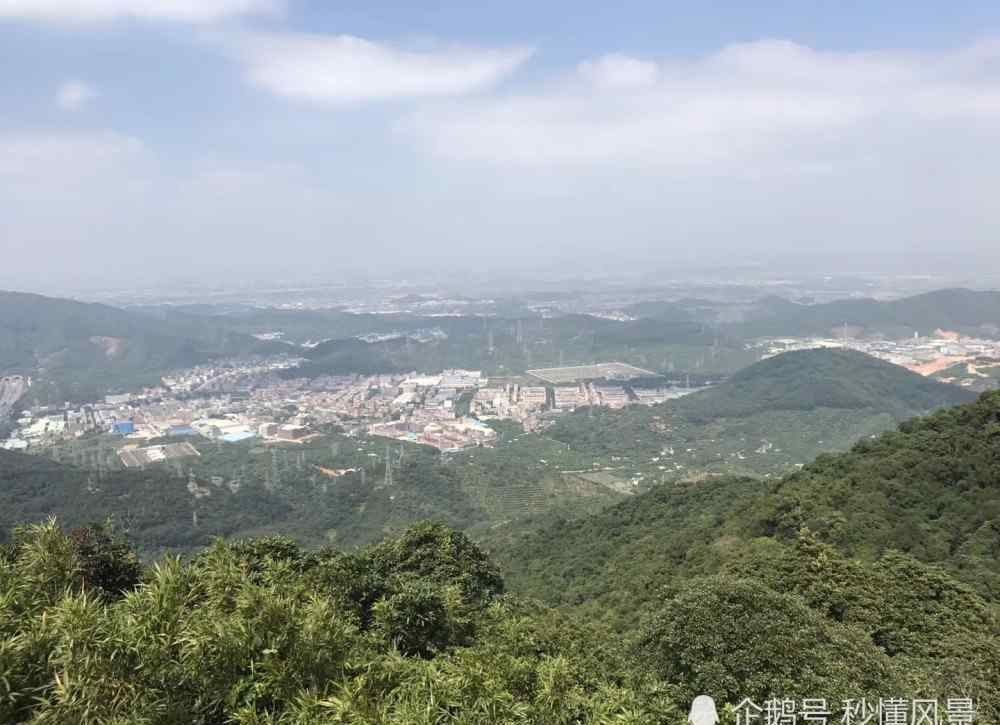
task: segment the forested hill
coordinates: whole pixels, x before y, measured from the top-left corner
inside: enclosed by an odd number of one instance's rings
[[[42,521],[54,515],[68,527],[81,526],[113,517],[118,526],[126,528],[132,541],[143,554],[160,554],[168,551],[181,552],[210,543],[214,536],[226,536],[268,525],[288,514],[290,507],[261,486],[247,486],[234,494],[224,487],[218,488],[199,506],[198,526],[194,525],[192,512],[196,501],[187,488],[187,481],[165,466],[154,467],[147,471],[116,471],[101,473],[64,465],[48,459],[0,449],[0,493],[4,501],[0,509],[0,540],[17,525]]]
[[[809,411],[818,408],[830,408],[854,410],[866,408],[889,414],[899,420],[939,408],[975,400],[974,394],[960,388],[941,383],[857,351],[846,349],[814,349],[789,352],[763,361],[739,371],[724,383],[686,397],[673,404],[674,410],[695,422],[705,422],[718,418],[732,418],[773,411]]]
[[[1000,334],[1000,292],[962,289],[945,289],[890,301],[867,299],[842,300],[816,305],[804,305],[776,297],[764,298],[751,306],[744,321],[725,326],[730,334],[748,338],[771,336],[836,335],[845,325],[862,334],[904,337],[917,333],[928,336],[936,329],[952,330],[995,338]]]
[[[974,400],[976,395],[959,387],[939,383],[853,350],[819,349],[788,353],[756,363],[722,384],[661,405],[614,410],[590,409],[562,417],[545,434],[575,449],[604,457],[608,464],[654,481],[682,479],[708,472],[774,476],[809,462],[822,452],[843,452],[859,440],[890,429],[906,419],[940,408]]]
[[[112,519],[127,532],[139,554],[148,559],[169,552],[183,555],[208,544],[216,537],[248,536],[279,532],[314,547],[335,540],[339,548],[350,548],[402,530],[419,521],[431,519],[462,529],[489,523],[490,517],[481,504],[486,492],[474,497],[455,468],[443,465],[433,448],[409,446],[405,461],[394,468],[395,487],[378,486],[385,470],[367,452],[384,450],[384,444],[331,435],[306,444],[265,448],[250,442],[221,446],[195,442],[203,454],[176,467],[165,463],[129,470],[88,470],[42,458],[0,449],[0,533],[19,524],[40,522],[54,515],[69,528]],[[320,472],[335,467],[366,469],[331,480]],[[90,450],[84,457],[114,456],[112,448]],[[480,476],[476,481],[482,488],[491,485]],[[331,448],[341,449],[335,460]]]
[[[660,487],[597,514],[574,521],[555,521],[536,531],[505,537],[501,530],[494,538],[495,553],[505,565],[511,588],[556,604],[591,604],[595,611],[613,611],[629,620],[635,613],[637,604],[650,601],[663,584],[731,568],[754,552],[766,557],[794,541],[804,527],[844,555],[872,562],[889,550],[900,550],[924,562],[938,564],[994,602],[1000,601],[1000,392],[984,394],[978,401],[904,423],[899,429],[862,442],[844,454],[822,456],[802,470],[770,483],[752,479],[722,478]]]
[[[109,306],[14,292],[0,292],[0,372],[35,375],[41,384],[32,387],[31,397],[58,400],[92,400],[109,389],[125,390],[156,382],[165,370],[198,364],[218,355],[246,353],[263,347],[251,336],[229,332],[205,318],[173,316],[168,320],[158,320]]]
[[[738,699],[742,691],[832,690],[828,677],[816,677],[815,664],[828,660],[824,651],[832,647],[840,664],[880,662],[866,646],[906,673],[900,689],[911,697],[952,690],[973,694],[981,702],[981,722],[996,722],[1000,714],[1000,455],[1000,393],[988,393],[976,402],[916,420],[842,454],[827,456],[780,481],[724,478],[662,486],[602,512],[578,520],[538,522],[543,527],[527,533],[497,530],[486,546],[500,562],[510,591],[538,598],[588,620],[610,623],[644,652],[652,652],[651,670],[690,684],[689,694],[703,691]],[[780,654],[802,645],[798,659]],[[893,689],[884,670],[879,689]]]

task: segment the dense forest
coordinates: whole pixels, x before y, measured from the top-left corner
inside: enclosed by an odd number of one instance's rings
[[[143,470],[121,470],[114,442],[101,435],[69,442],[48,452],[64,462],[0,449],[0,488],[4,493],[4,506],[0,507],[0,532],[23,522],[39,522],[53,514],[72,527],[112,517],[129,535],[140,554],[147,559],[167,551],[185,552],[209,544],[214,537],[288,535],[307,545],[349,548],[399,533],[420,520],[433,519],[465,531],[483,530],[496,523],[555,508],[590,512],[624,498],[606,488],[565,481],[559,470],[590,466],[590,459],[547,438],[523,435],[513,426],[501,426],[501,446],[477,450],[446,460],[429,447],[330,432],[302,444],[216,443],[190,438],[202,455],[173,463],[154,464]],[[386,454],[393,465],[393,486],[384,486]]]
[[[719,574],[665,579],[641,621],[617,635],[596,618],[550,608],[507,592],[501,572],[468,538],[443,526],[426,524],[358,552],[304,551],[290,540],[279,538],[218,542],[185,563],[169,557],[146,569],[107,524],[65,531],[51,523],[19,528],[0,550],[0,717],[5,722],[106,723],[354,723],[368,725],[439,723],[681,724],[692,697],[710,692],[723,708],[723,723],[733,724],[733,706],[742,700],[822,698],[838,719],[847,700],[863,698],[970,698],[982,723],[996,722],[1000,655],[995,607],[945,572],[892,551],[871,563],[848,559],[804,530],[788,544],[754,546]],[[624,585],[626,571],[612,585]]]
[[[659,487],[592,516],[567,520],[552,516],[494,531],[486,546],[503,566],[510,591],[538,598],[586,620],[608,625],[639,642],[656,643],[666,675],[691,678],[701,687],[734,694],[763,672],[760,682],[801,688],[816,671],[768,665],[738,645],[727,652],[743,669],[738,678],[717,669],[711,651],[743,632],[748,641],[789,641],[804,627],[803,649],[818,657],[827,643],[865,649],[853,661],[902,670],[905,686],[926,692],[955,691],[974,692],[993,709],[984,722],[996,721],[1000,676],[1000,393],[987,393],[976,402],[917,419],[839,455],[828,455],[777,482],[724,477]]]
[[[52,523],[20,528],[0,553],[0,721],[7,723],[153,723],[165,725],[432,724],[681,723],[683,716],[672,689],[631,662],[625,652],[595,630],[533,603],[504,596],[502,577],[467,538],[441,526],[421,525],[396,538],[348,555],[327,550],[306,553],[288,539],[264,539],[216,543],[185,564],[170,558],[145,569],[111,529],[100,525],[64,532]]]
[[[899,550],[928,564],[944,567],[952,576],[992,600],[1000,596],[1000,392],[986,393],[978,401],[903,423],[899,429],[862,442],[846,453],[823,456],[796,472],[777,480],[719,477],[658,487],[587,518],[552,522],[545,526],[523,524],[494,532],[495,552],[508,566],[512,587],[558,604],[578,604],[611,596],[628,603],[643,599],[649,581],[721,569],[726,559],[759,545],[790,544],[803,528],[845,555],[871,562],[889,550]],[[629,565],[633,575],[612,593],[597,572],[619,571]]]

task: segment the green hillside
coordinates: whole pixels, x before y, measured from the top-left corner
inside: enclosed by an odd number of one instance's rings
[[[219,446],[195,440],[203,455],[176,465],[154,465],[145,470],[85,470],[37,457],[0,450],[0,487],[5,505],[0,509],[0,529],[57,515],[68,526],[79,526],[110,517],[126,528],[140,552],[147,558],[168,551],[187,551],[209,544],[213,538],[283,533],[315,547],[333,542],[346,549],[400,531],[421,520],[435,519],[463,529],[487,522],[487,514],[465,490],[455,470],[443,467],[431,450],[412,445],[405,461],[394,470],[395,487],[379,487],[385,469],[377,456],[385,450],[384,442],[367,441],[356,451],[357,442],[334,437],[308,447],[290,445],[268,449],[248,443]],[[365,468],[365,476],[358,473],[331,480],[320,471],[338,467]],[[343,453],[331,454],[334,444],[342,447]]]
[[[945,289],[890,301],[879,301],[871,299],[842,300],[816,305],[803,305],[775,297],[763,298],[750,307],[744,321],[724,327],[730,334],[749,338],[771,336],[835,335],[845,325],[861,329],[862,334],[876,336],[907,337],[916,332],[926,336],[938,328],[994,338],[1000,336],[1000,292],[962,289]]]
[[[514,445],[473,451],[443,463],[437,451],[423,446],[393,443],[389,448],[394,461],[392,487],[384,487],[386,440],[346,436],[332,431],[304,443],[264,446],[255,441],[222,445],[195,438],[190,441],[202,455],[176,462],[152,465],[145,470],[123,470],[115,450],[123,441],[97,435],[62,444],[48,452],[62,461],[86,461],[91,470],[0,449],[0,530],[55,515],[72,527],[111,517],[127,529],[138,550],[146,558],[168,551],[189,551],[209,543],[216,536],[286,535],[312,547],[332,544],[345,550],[399,533],[417,522],[433,518],[461,530],[481,530],[497,523],[570,505],[589,512],[622,499],[622,495],[598,486],[584,487],[564,480],[559,469],[583,467],[580,457],[549,440],[530,436]],[[329,472],[348,469],[354,472],[333,478]],[[503,431],[503,440],[513,435],[512,429]]]
[[[938,565],[988,598],[1000,600],[1000,393],[987,393],[974,403],[906,422],[899,429],[860,443],[847,453],[823,456],[799,471],[774,481],[725,477],[661,486],[597,514],[577,520],[553,522],[539,531],[525,534],[525,527],[495,537],[513,589],[559,604],[593,603],[623,610],[629,603],[648,601],[657,587],[670,580],[719,571],[759,546],[764,553],[774,546],[792,544],[804,527],[845,555],[873,562],[890,550],[900,550],[926,563]],[[627,569],[631,574],[624,580],[617,575]]]
[[[792,690],[813,675],[801,669],[772,669],[743,645],[722,644],[761,637],[779,650],[801,627],[812,632],[801,643],[808,649],[841,636],[823,628],[847,626],[886,656],[891,664],[904,667],[925,692],[960,686],[979,693],[997,718],[1000,661],[1000,393],[988,393],[976,402],[912,421],[846,453],[825,457],[778,481],[730,478],[661,486],[597,514],[574,520],[547,518],[493,532],[485,545],[501,563],[510,590],[563,608],[584,619],[609,623],[652,655],[659,672],[698,684],[688,692],[749,691],[763,669],[769,688],[782,681]],[[796,623],[778,620],[793,613]]]
[[[649,481],[676,480],[709,472],[736,474],[774,474],[811,460],[821,453],[845,450],[857,441],[892,428],[905,419],[936,409],[976,399],[970,391],[927,379],[902,368],[851,350],[821,349],[787,353],[750,366],[719,385],[661,405],[620,410],[585,410],[559,419],[545,435],[600,458],[603,464],[621,469],[624,476],[642,475]]]
[[[457,316],[429,316],[417,314],[357,314],[334,310],[289,310],[212,307],[144,307],[139,312],[168,321],[190,322],[193,318],[243,335],[266,332],[281,332],[286,343],[321,342],[317,347],[299,351],[311,360],[297,374],[313,375],[349,371],[436,370],[459,367],[485,370],[492,374],[513,374],[540,367],[592,363],[597,360],[618,360],[665,373],[687,372],[709,374],[730,373],[754,361],[754,354],[736,340],[723,337],[708,324],[683,313],[667,314],[660,304],[652,304],[638,320],[616,321],[583,314],[569,314],[553,317],[526,314],[483,317],[472,314]],[[351,338],[370,334],[397,337],[366,344]],[[425,341],[405,340],[408,335]]]
[[[774,411],[809,411],[819,408],[852,410],[869,409],[890,415],[899,420],[937,408],[972,401],[976,395],[924,377],[900,367],[857,351],[846,349],[813,349],[785,353],[738,371],[724,383],[678,400],[672,407],[691,422],[703,423],[718,418],[737,418]]]
[[[95,474],[17,454],[0,453],[0,489],[5,491],[0,543],[0,720],[74,722],[72,714],[87,711],[88,722],[257,723],[617,723],[680,724],[692,696],[708,691],[722,704],[771,697],[828,697],[836,713],[842,699],[893,695],[945,699],[959,695],[975,698],[983,723],[997,722],[1000,685],[1000,392],[933,414],[778,480],[722,477],[662,485],[595,514],[568,520],[550,510],[529,523],[494,527],[483,542],[499,569],[462,536],[441,525],[405,529],[409,522],[430,517],[466,527],[491,520],[487,496],[471,496],[474,470],[491,490],[536,474],[532,460],[469,460],[464,468],[443,465],[432,452],[408,446],[391,488],[380,488],[372,456],[385,442],[327,437],[321,444],[332,462],[368,466],[369,476],[326,480],[298,455],[305,450],[319,462],[320,448],[209,447],[195,466],[200,497],[190,495],[187,476],[170,469]],[[46,524],[10,533],[12,525],[51,514],[71,529],[110,513],[148,557],[169,547],[192,555],[216,534],[229,537],[287,531],[312,544],[346,546],[390,534],[401,537],[351,553],[301,550],[289,539],[217,543],[184,565],[167,558],[147,570],[106,527],[61,532]],[[242,476],[238,492],[205,479],[228,467]],[[532,456],[557,454],[536,438]],[[565,465],[579,454],[565,446]]]
[[[848,300],[806,306],[778,298],[765,298],[750,306],[741,322],[721,324],[713,319],[720,311],[697,301],[638,303],[627,310],[638,318],[622,322],[575,313],[552,318],[522,315],[502,317],[355,314],[337,310],[286,310],[225,306],[148,307],[126,310],[13,293],[0,294],[0,371],[43,371],[56,388],[35,387],[32,396],[86,398],[113,386],[124,387],[150,382],[164,368],[196,364],[214,355],[258,349],[302,351],[311,360],[295,375],[311,375],[461,367],[481,369],[493,374],[516,374],[532,368],[616,359],[666,374],[727,375],[753,362],[755,356],[741,341],[763,336],[827,335],[847,324],[866,334],[906,336],[916,331],[926,334],[939,327],[988,336],[1000,335],[1000,293],[945,290],[894,301]],[[283,332],[286,343],[328,341],[305,351],[285,344],[260,345],[250,335],[264,332]],[[366,344],[352,338],[367,335],[415,335],[420,341],[399,337]]]
[[[159,320],[107,306],[14,292],[0,292],[0,373],[33,375],[38,380],[27,396],[28,403],[70,400],[86,401],[96,399],[109,390],[122,391],[156,383],[163,372],[174,368],[187,367],[207,361],[214,356],[246,353],[265,348],[251,337],[231,332],[200,318]]]
[[[263,526],[288,514],[290,506],[259,485],[248,485],[235,494],[223,487],[213,489],[211,495],[199,504],[197,527],[193,515],[195,499],[187,489],[187,478],[166,467],[153,467],[145,471],[112,471],[103,474],[60,464],[45,458],[0,450],[0,490],[3,500],[0,510],[0,539],[16,525],[43,521],[50,516],[56,516],[71,528],[114,517],[119,526],[125,527],[136,546],[145,554],[157,554],[167,550],[182,551],[209,544],[215,536],[228,536]]]

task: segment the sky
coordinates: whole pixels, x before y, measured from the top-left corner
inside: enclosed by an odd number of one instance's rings
[[[384,277],[595,274],[640,270],[651,275],[737,264],[768,270],[918,273],[996,269],[1000,256],[1000,6],[992,1],[671,2],[666,0],[507,2],[296,0],[0,0],[0,288],[31,290],[273,280],[331,280]]]

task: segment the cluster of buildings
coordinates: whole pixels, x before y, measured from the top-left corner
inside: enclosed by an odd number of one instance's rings
[[[472,401],[472,412],[479,418],[483,420],[493,419],[514,420],[521,422],[529,431],[537,426],[538,416],[549,408],[548,389],[543,386],[529,386],[516,383],[483,387],[477,390]]]
[[[394,383],[396,394],[389,405],[389,419],[372,423],[366,428],[369,434],[429,445],[444,451],[453,451],[475,446],[492,445],[496,439],[496,432],[487,425],[466,414],[466,406],[472,411],[477,393],[486,386],[487,381],[481,371],[447,370],[438,375],[416,374],[404,377]]]
[[[60,410],[49,407],[41,407],[23,413],[14,423],[14,427],[8,439],[0,444],[5,449],[22,451],[68,439],[78,438],[89,433],[108,432],[130,433],[134,429],[124,419],[120,422],[114,412],[114,406],[106,403],[99,403],[72,409]]]
[[[496,432],[486,424],[472,417],[431,420],[414,418],[371,424],[367,432],[372,435],[432,446],[444,452],[453,452],[476,446],[491,446],[495,443],[497,436]]]
[[[586,406],[618,407],[658,403],[689,391],[674,389],[631,389],[620,376],[647,372],[617,363],[540,371],[532,378],[490,382],[481,371],[452,369],[436,373],[328,376],[287,380],[277,373],[295,362],[285,357],[230,360],[201,366],[164,377],[160,386],[129,394],[109,395],[102,401],[76,407],[30,409],[19,420],[4,447],[16,449],[42,448],[91,434],[110,434],[122,438],[128,448],[149,447],[170,438],[200,437],[218,443],[237,443],[254,439],[264,442],[302,442],[317,434],[323,426],[334,425],[351,433],[365,433],[429,445],[447,451],[493,444],[497,433],[483,421],[511,419],[534,431],[558,413]],[[589,373],[612,376],[600,383],[578,378]]]
[[[274,380],[279,371],[289,369],[301,363],[303,359],[288,356],[260,357],[230,359],[199,366],[162,378],[163,386],[173,394],[194,393],[218,393],[248,391]]]

